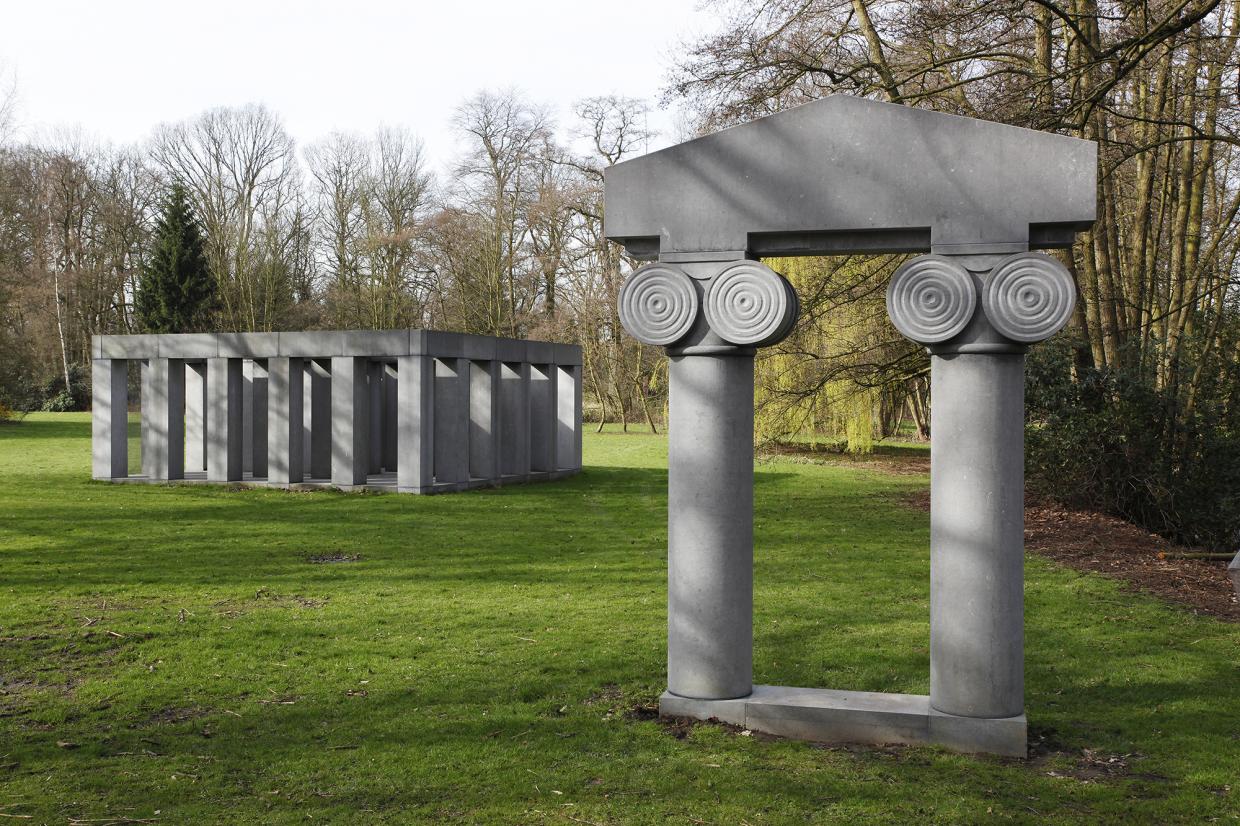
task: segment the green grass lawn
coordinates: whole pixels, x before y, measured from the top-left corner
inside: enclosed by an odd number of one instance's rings
[[[566,482],[432,497],[110,484],[90,482],[90,423],[87,415],[43,415],[0,430],[0,820],[29,823],[373,823],[437,821],[513,823],[953,823],[1000,819],[1033,822],[1199,822],[1240,819],[1240,628],[1125,592],[1116,583],[1030,557],[1027,566],[1027,708],[1038,750],[1031,762],[962,756],[931,748],[834,748],[748,736],[709,724],[678,732],[650,718],[665,671],[665,441],[647,435],[588,434],[585,473]],[[756,474],[755,678],[763,683],[919,693],[928,691],[928,517],[901,502],[928,479],[868,467],[781,460],[760,463]],[[334,554],[358,560],[317,565],[309,559]]]

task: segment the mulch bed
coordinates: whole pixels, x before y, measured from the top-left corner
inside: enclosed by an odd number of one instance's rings
[[[1096,512],[1069,509],[1052,503],[1027,501],[1025,516],[1025,544],[1027,550],[1046,556],[1077,570],[1097,573],[1119,580],[1132,590],[1149,593],[1196,612],[1240,623],[1240,605],[1227,572],[1228,559],[1178,559],[1175,554],[1190,553],[1193,549],[1181,547],[1121,519]],[[910,504],[922,510],[929,510],[929,491],[910,497]]]

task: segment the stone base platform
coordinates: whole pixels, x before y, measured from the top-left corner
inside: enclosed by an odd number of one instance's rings
[[[274,488],[298,491],[319,490],[339,490],[349,492],[398,492],[396,472],[371,474],[365,485],[337,485],[325,478],[309,478],[301,482],[287,485],[270,485],[265,478],[245,473],[242,479],[229,482],[208,482],[206,471],[188,471],[183,478],[172,480],[153,480],[143,475],[135,475],[99,480],[119,484],[208,485],[256,488]],[[399,492],[430,495],[476,489],[503,487],[512,485],[554,481],[577,475],[581,469],[561,469],[554,471],[535,471],[520,475],[504,475],[498,480],[474,478],[466,482],[438,483],[426,488],[407,490],[399,488]]]
[[[750,696],[727,700],[708,700],[685,698],[664,691],[660,699],[660,715],[719,721],[774,735],[809,741],[878,744],[931,744],[966,753],[983,753],[1022,758],[1027,756],[1027,716],[994,719],[959,717],[934,710],[927,696],[755,685]]]

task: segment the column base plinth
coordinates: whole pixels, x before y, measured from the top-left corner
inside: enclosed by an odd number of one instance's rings
[[[705,700],[685,698],[664,691],[660,699],[660,716],[715,720],[774,735],[807,741],[879,744],[938,745],[956,752],[983,753],[1022,758],[1027,757],[1027,720],[1025,715],[1006,718],[967,718],[932,710],[928,696],[756,685],[751,696],[727,700]]]

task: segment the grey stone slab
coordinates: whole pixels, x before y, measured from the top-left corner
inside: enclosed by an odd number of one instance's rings
[[[304,365],[301,359],[278,357],[268,359],[268,456],[267,469],[268,483],[273,486],[285,487],[303,482],[303,429],[304,423],[303,390]]]
[[[267,360],[245,359],[243,363],[243,471],[261,479],[267,475],[268,405],[267,400],[268,386]]]
[[[303,393],[303,474],[312,479],[330,479],[332,471],[332,382],[329,367],[332,361],[319,359],[304,359],[305,367]]]
[[[1082,230],[1095,220],[1096,144],[1074,138],[842,95],[835,95],[619,164],[606,169],[605,232],[638,255],[739,249],[769,256],[786,252],[782,242],[788,238],[795,253],[893,251],[888,231],[928,230],[916,250],[1013,252],[1029,247],[1032,226],[1059,225]],[[1071,244],[1071,233],[1040,233],[1039,240]]]
[[[500,464],[500,421],[501,409],[500,362],[488,361],[470,361],[470,396],[469,469],[471,478],[499,481],[501,475]]]
[[[433,399],[434,411],[433,438],[434,476],[436,484],[457,484],[466,482],[470,479],[469,458],[471,361],[461,358],[435,358]]]
[[[527,342],[523,340],[504,338],[496,338],[495,343],[495,359],[505,362],[527,362]]]
[[[530,471],[530,429],[529,425],[530,407],[530,368],[528,363],[501,362],[500,375],[501,406],[500,427],[501,472],[503,477],[517,477],[523,479]]]
[[[1240,597],[1240,553],[1239,551],[1229,564],[1228,571],[1234,589],[1238,597]]]
[[[558,380],[557,369],[554,364],[535,364],[530,365],[530,472],[549,472],[556,469],[556,454],[558,433],[557,422],[557,400]]]
[[[427,356],[407,356],[397,359],[398,395],[398,490],[402,492],[421,493],[431,492],[434,481],[433,435],[434,431],[434,360]]]
[[[103,358],[102,335],[92,335],[90,348],[92,360]]]
[[[399,377],[394,363],[385,363],[383,386],[384,411],[383,416],[383,442],[382,459],[385,472],[395,474],[399,468],[398,456],[399,422]]]
[[[571,344],[555,343],[555,362],[562,366],[582,365],[582,350],[581,345]]]
[[[424,332],[424,352],[437,358],[455,358],[462,357],[466,350],[466,335],[461,333],[429,330]]]
[[[243,479],[242,458],[243,416],[242,401],[242,359],[217,357],[207,360],[207,435],[208,445],[207,468],[208,480],[215,482],[235,482]]]
[[[331,360],[331,477],[333,485],[346,489],[366,484],[369,468],[369,415],[368,360],[362,357],[338,356]]]
[[[165,358],[172,357],[186,359],[204,359],[219,356],[219,335],[212,333],[196,333],[194,334],[162,334],[158,335],[159,356]]]
[[[135,360],[160,357],[158,335],[109,335],[101,337],[101,358],[115,358]]]
[[[265,359],[280,355],[279,343],[281,334],[276,332],[263,333],[259,332],[231,332],[216,334],[218,339],[218,355],[224,357],[238,357],[256,359]]]
[[[92,475],[96,480],[128,477],[128,361],[121,359],[93,359],[92,365]]]
[[[554,367],[558,384],[556,399],[556,470],[571,470],[580,469],[582,462],[582,387],[581,380],[582,368],[578,365],[565,365],[561,364]]]
[[[884,744],[938,745],[955,751],[1021,757],[1026,755],[1027,722],[1024,715],[994,719],[958,717],[933,710],[927,696],[757,685],[749,696],[724,700],[692,699],[665,692],[660,699],[660,715],[720,721],[771,734],[809,741]]]
[[[537,364],[547,364],[555,362],[556,353],[556,345],[550,342],[534,341],[526,341],[526,355],[525,360]]]
[[[142,361],[141,402],[142,465],[144,476],[153,481],[166,481],[182,478],[184,474],[184,364],[178,359],[153,358]]]
[[[372,361],[367,364],[367,381],[369,426],[368,474],[377,474],[383,472],[385,435],[384,426],[385,409],[384,396],[384,383],[385,365],[379,361]]]
[[[471,335],[464,335],[461,344],[461,357],[479,361],[489,361],[494,359],[496,350],[496,339],[490,336]]]
[[[207,367],[205,363],[186,363],[184,367],[185,373],[185,469],[188,472],[205,472],[207,464]]]

